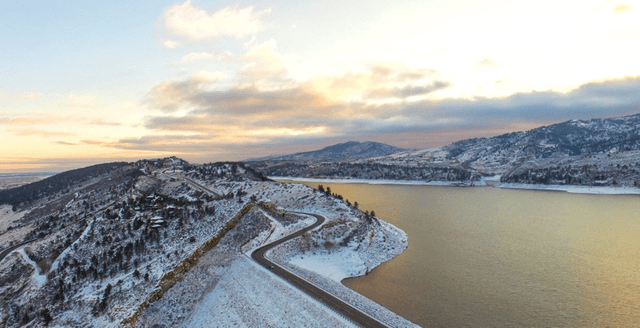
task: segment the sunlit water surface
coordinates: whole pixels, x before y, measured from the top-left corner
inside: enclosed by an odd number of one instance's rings
[[[581,195],[564,193],[485,188],[468,188],[322,183],[352,202],[357,201],[362,209],[375,210],[377,216],[399,227],[409,234],[409,248],[399,256],[381,265],[366,276],[344,280],[344,284],[421,326],[432,327],[640,327],[640,196]],[[305,183],[316,188],[319,183]]]

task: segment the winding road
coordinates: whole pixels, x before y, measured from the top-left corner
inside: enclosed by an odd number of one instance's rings
[[[290,284],[306,293],[321,302],[335,311],[339,314],[364,327],[381,328],[386,328],[387,326],[343,301],[328,293],[285,269],[279,265],[267,259],[264,254],[269,250],[274,247],[303,234],[321,225],[326,219],[320,215],[302,212],[293,212],[300,214],[316,217],[317,221],[311,225],[285,237],[270,243],[259,248],[252,252],[251,258],[261,265],[290,283]],[[221,197],[216,192],[188,178],[184,177],[185,180],[202,189],[214,195]]]
[[[197,187],[206,191],[212,194],[217,198],[221,198],[222,197],[221,195],[206,187],[196,182],[189,178],[185,177],[184,178],[185,180],[191,183]]]
[[[268,250],[289,240],[299,236],[310,230],[314,229],[324,222],[325,218],[319,215],[309,213],[297,212],[295,213],[303,214],[315,217],[318,220],[313,224],[292,234],[263,246],[255,250],[251,255],[252,259],[282,278],[294,286],[328,306],[338,313],[350,319],[354,322],[364,327],[388,327],[357,309],[292,273],[283,268],[274,262],[267,259],[264,255]]]
[[[38,239],[37,238],[35,239],[31,239],[10,247],[0,252],[0,261],[1,261],[9,254],[16,249],[34,241]]]

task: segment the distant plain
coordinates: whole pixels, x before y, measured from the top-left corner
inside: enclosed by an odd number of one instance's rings
[[[0,190],[15,188],[16,187],[41,180],[52,175],[48,173],[44,173],[42,174],[27,174],[29,175],[21,174],[0,174]]]

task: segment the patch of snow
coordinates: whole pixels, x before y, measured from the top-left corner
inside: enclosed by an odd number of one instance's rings
[[[59,255],[51,266],[49,271],[53,271],[58,269],[60,261],[64,260],[64,259],[70,251],[74,245],[78,245],[85,240],[89,233],[93,228],[93,227],[95,220],[91,222],[90,222],[85,229],[79,238],[75,241],[68,247]]]
[[[276,219],[272,217],[269,213],[260,209],[261,213],[271,220],[272,226],[271,230],[264,231],[246,245],[243,249],[244,253],[248,256],[255,250],[260,247],[284,237],[308,226],[315,222],[315,218],[306,216],[302,219],[295,223],[290,225],[284,226]]]
[[[34,272],[32,276],[33,283],[39,288],[43,286],[47,279],[46,274],[41,274],[39,273],[39,269],[36,263],[28,257],[29,256],[25,253],[24,248],[20,248],[17,252],[20,253],[25,261],[34,268]]]
[[[187,199],[188,201],[193,202],[198,200],[197,198],[187,194],[183,193],[179,194],[178,198],[183,198],[183,197]]]
[[[500,181],[502,175],[498,174],[498,175],[483,177],[482,180],[487,181]]]
[[[290,263],[321,274],[328,278],[338,282],[348,277],[360,276],[366,273],[367,269],[358,252],[350,248],[344,247],[330,253],[325,251],[320,252],[315,254],[311,253],[299,254],[293,257],[289,261]]]
[[[496,188],[511,189],[525,189],[530,190],[553,191],[561,191],[570,193],[587,194],[621,195],[640,195],[640,189],[632,187],[613,187],[603,186],[599,187],[587,186],[563,185],[549,185],[535,184],[513,183],[503,183],[495,185]]]
[[[284,180],[287,182],[291,181],[308,182],[338,183],[364,184],[379,185],[414,185],[437,186],[456,186],[460,184],[460,181],[432,181],[410,180],[398,180],[376,179],[323,179],[309,178],[287,177],[269,177],[270,179],[277,180]]]
[[[356,326],[327,308],[311,297],[285,282],[281,279],[244,256],[239,256],[230,266],[223,277],[212,291],[206,295],[198,305],[191,317],[182,325],[186,327],[292,327],[356,327]]]

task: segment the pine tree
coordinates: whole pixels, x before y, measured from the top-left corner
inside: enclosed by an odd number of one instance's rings
[[[45,308],[40,312],[40,316],[41,316],[44,322],[44,325],[47,326],[51,322],[53,318],[51,317],[49,309]]]

